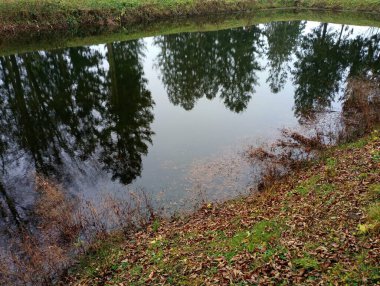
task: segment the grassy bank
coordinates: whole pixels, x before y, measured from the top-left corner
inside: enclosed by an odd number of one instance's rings
[[[376,0],[339,0],[335,1],[327,0],[212,0],[205,1],[195,0],[87,0],[78,1],[64,0],[59,1],[51,0],[5,0],[0,3],[0,35],[5,36],[21,32],[52,31],[72,29],[77,29],[81,27],[104,27],[127,26],[131,24],[170,18],[178,18],[186,16],[207,15],[226,12],[249,11],[255,11],[274,8],[292,8],[321,9],[380,12],[380,3]]]
[[[319,285],[377,285],[380,280],[380,133],[376,131],[369,136],[350,144],[341,145],[324,152],[322,158],[314,162],[307,168],[296,172],[268,188],[264,192],[218,205],[207,204],[195,214],[182,221],[156,221],[145,231],[140,232],[127,239],[121,235],[115,235],[95,245],[90,253],[82,258],[76,267],[69,272],[64,284],[81,285]]]
[[[84,31],[70,30],[58,32],[53,34],[48,31],[34,35],[33,33],[12,35],[8,35],[8,38],[0,38],[0,56],[39,50],[54,50],[52,49],[109,43],[116,41],[124,41],[138,39],[138,38],[186,32],[203,31],[212,31],[259,24],[275,21],[292,21],[305,20],[323,22],[364,26],[380,27],[380,16],[376,14],[349,12],[303,10],[297,11],[285,9],[276,10],[262,10],[258,12],[228,14],[209,16],[199,16],[190,18],[183,18],[175,20],[162,20],[120,28],[104,27],[104,29],[85,29]]]

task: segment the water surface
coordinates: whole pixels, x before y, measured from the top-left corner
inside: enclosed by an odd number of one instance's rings
[[[96,45],[37,51],[0,57],[0,140],[1,186],[0,202],[3,220],[8,222],[15,213],[26,221],[36,197],[35,180],[37,174],[57,183],[70,195],[97,202],[109,194],[122,198],[131,191],[144,190],[160,206],[175,209],[191,206],[193,199],[218,200],[236,196],[249,190],[254,183],[250,166],[241,155],[248,146],[271,142],[278,137],[282,128],[300,129],[309,115],[324,111],[339,112],[342,108],[346,85],[350,78],[379,73],[380,31],[376,28],[303,21],[289,21],[256,25],[210,32],[181,33]],[[10,200],[14,200],[15,209],[9,206]]]

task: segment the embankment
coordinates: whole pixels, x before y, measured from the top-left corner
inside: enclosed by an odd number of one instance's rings
[[[281,9],[285,8],[300,9],[312,9],[342,11],[357,11],[375,13],[380,12],[380,2],[375,0],[339,0],[335,1],[321,0],[223,0],[210,0],[206,1],[196,0],[167,0],[163,1],[153,0],[101,0],[95,1],[91,0],[75,1],[65,0],[60,1],[46,0],[7,0],[0,3],[0,37],[7,37],[11,35],[23,33],[50,32],[55,33],[59,31],[87,29],[97,30],[105,27],[109,28],[124,27],[139,23],[155,21],[165,19],[176,19],[191,16],[218,14],[246,11],[259,11],[265,9]]]

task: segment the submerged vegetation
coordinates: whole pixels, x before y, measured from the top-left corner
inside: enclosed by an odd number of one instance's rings
[[[64,0],[60,1],[48,0],[7,0],[0,3],[0,34],[5,36],[10,33],[16,33],[24,31],[41,31],[45,30],[52,31],[70,29],[89,26],[93,27],[116,26],[124,26],[130,24],[168,18],[201,15],[207,15],[226,12],[255,11],[266,9],[283,8],[318,9],[343,10],[376,12],[380,11],[380,3],[376,0],[338,0],[334,1],[322,0],[305,0],[301,1],[295,0],[288,1],[284,0],[210,0],[206,1],[194,0],[167,0],[163,1],[153,0],[92,0],[76,1]]]

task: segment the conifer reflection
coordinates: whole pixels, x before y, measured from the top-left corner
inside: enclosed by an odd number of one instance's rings
[[[341,25],[338,29],[330,27],[328,23],[322,23],[307,34],[303,35],[301,44],[298,48],[296,54],[297,59],[292,72],[293,76],[293,81],[296,88],[294,97],[295,99],[295,113],[297,117],[308,117],[315,112],[330,107],[332,102],[338,98],[335,97],[344,91],[345,84],[349,78],[365,75],[369,73],[374,74],[378,73],[380,64],[379,59],[380,46],[379,41],[380,34],[371,32],[366,35],[354,35],[354,30],[345,25]]]
[[[186,33],[156,37],[155,42],[160,49],[160,53],[158,57],[158,65],[161,71],[162,79],[167,91],[170,100],[173,104],[182,106],[186,110],[193,109],[197,100],[203,97],[212,99],[219,95],[227,108],[234,112],[240,112],[246,109],[257,84],[258,79],[255,72],[262,69],[256,59],[263,44],[260,38],[261,30],[255,26],[242,28],[203,33]]]
[[[146,154],[152,133],[149,126],[153,120],[153,103],[150,92],[146,88],[146,80],[142,71],[143,41],[124,42],[107,45],[107,56],[98,49],[88,47],[72,48],[48,52],[40,52],[0,57],[0,107],[2,114],[0,120],[1,140],[0,147],[2,162],[5,170],[8,163],[13,162],[15,153],[27,160],[37,172],[51,176],[63,171],[61,165],[64,157],[68,156],[73,160],[84,160],[96,155],[102,167],[112,172],[113,178],[118,178],[124,183],[129,183],[141,173],[141,156]],[[108,60],[109,70],[105,67]]]

